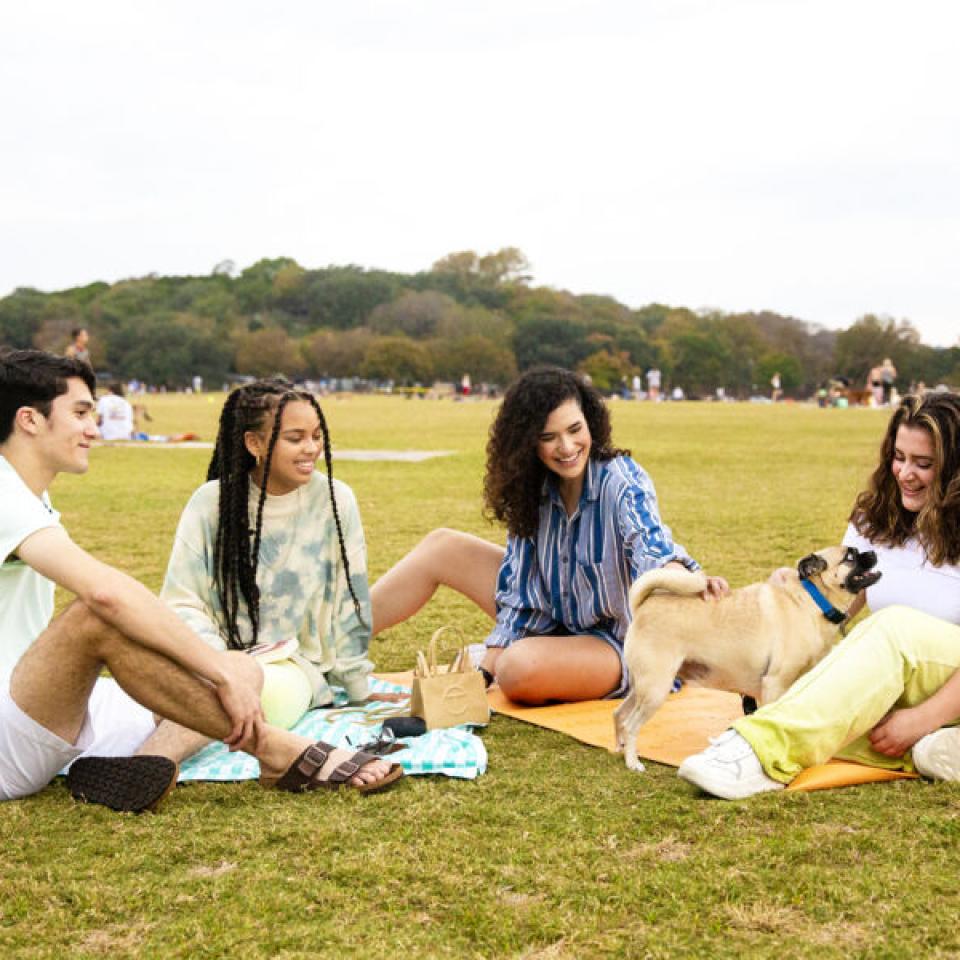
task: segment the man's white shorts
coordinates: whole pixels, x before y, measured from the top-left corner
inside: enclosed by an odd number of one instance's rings
[[[96,683],[88,705],[87,715],[76,744],[71,744],[52,733],[23,712],[10,696],[8,684],[4,684],[0,693],[0,800],[16,799],[39,791],[76,758],[82,755],[113,756],[131,756],[155,728],[153,714],[126,694],[113,679],[101,678]]]

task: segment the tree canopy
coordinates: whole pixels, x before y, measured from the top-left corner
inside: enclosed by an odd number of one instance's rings
[[[231,260],[220,261],[208,276],[147,276],[47,293],[21,287],[0,301],[0,344],[63,351],[72,328],[87,326],[96,369],[169,387],[187,385],[196,374],[213,384],[235,374],[260,376],[281,371],[291,377],[360,377],[404,383],[455,380],[468,373],[476,383],[505,384],[520,371],[540,363],[553,363],[587,372],[602,390],[616,390],[653,367],[662,370],[664,386],[680,386],[688,396],[711,395],[722,386],[729,397],[769,391],[771,378],[778,372],[786,394],[808,395],[832,375],[864,383],[870,368],[890,356],[904,386],[915,381],[960,383],[960,347],[934,348],[924,344],[908,320],[873,314],[853,319],[848,329],[837,332],[768,311],[735,314],[659,304],[633,308],[611,297],[531,286],[530,263],[521,251],[510,246],[484,255],[470,250],[451,253],[417,274],[401,274],[349,264],[307,268],[288,257],[265,258],[238,272]]]

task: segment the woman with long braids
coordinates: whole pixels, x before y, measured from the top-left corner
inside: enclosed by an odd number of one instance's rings
[[[269,723],[289,729],[311,707],[330,706],[334,700],[331,685],[343,687],[352,703],[369,700],[368,677],[373,667],[367,656],[371,623],[364,538],[354,495],[348,486],[333,478],[329,432],[323,412],[313,396],[278,378],[257,381],[232,391],[224,406],[207,482],[194,493],[181,516],[160,597],[202,638],[219,649],[251,650],[262,655],[264,713]],[[206,742],[189,731],[164,722],[142,750],[183,760]],[[395,774],[392,766],[378,760],[362,767],[350,783],[361,787]],[[326,477],[314,469],[321,452],[325,459]],[[397,699],[388,693],[375,699]]]
[[[609,413],[599,393],[580,376],[562,368],[531,369],[509,387],[490,432],[483,494],[488,514],[507,526],[506,548],[462,532],[445,529],[435,530],[375,584],[371,593],[375,633],[408,618],[427,602],[441,583],[461,593],[496,620],[481,668],[511,699],[522,702],[573,701],[623,695],[626,677],[621,650],[629,620],[628,591],[633,580],[645,571],[673,562],[699,570],[660,519],[653,484],[643,469],[612,442]],[[707,594],[718,595],[729,589],[721,578],[710,577]]]

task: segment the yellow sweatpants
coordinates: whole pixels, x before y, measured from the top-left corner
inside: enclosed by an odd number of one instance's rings
[[[751,744],[768,776],[787,784],[804,769],[834,757],[888,769],[913,771],[910,753],[896,759],[875,752],[866,735],[891,709],[914,706],[936,693],[960,666],[960,627],[906,606],[891,606],[865,619],[810,671],[797,680],[780,699],[732,725]]]

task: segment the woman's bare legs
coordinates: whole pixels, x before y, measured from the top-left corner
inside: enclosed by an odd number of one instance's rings
[[[431,532],[410,552],[376,582],[371,591],[374,635],[411,617],[427,603],[442,584],[468,598],[494,620],[496,616],[495,594],[497,578],[505,553],[504,548],[472,535],[441,527]],[[621,664],[617,654],[609,644],[594,636],[529,636],[504,649],[488,648],[482,664],[495,678],[504,694],[514,701],[535,704],[551,701],[576,701],[601,698],[620,686]]]
[[[505,552],[504,548],[467,533],[440,527],[431,532],[411,551],[378,580],[371,589],[374,635],[410,618],[430,600],[439,586],[444,585],[465,596],[493,619],[496,615],[495,596],[497,579]]]
[[[552,701],[571,702],[603,698],[617,688],[621,681],[621,661],[615,650],[606,642],[595,636],[528,636],[503,649],[488,649],[483,666],[494,675],[503,693],[514,702],[535,705]]]

